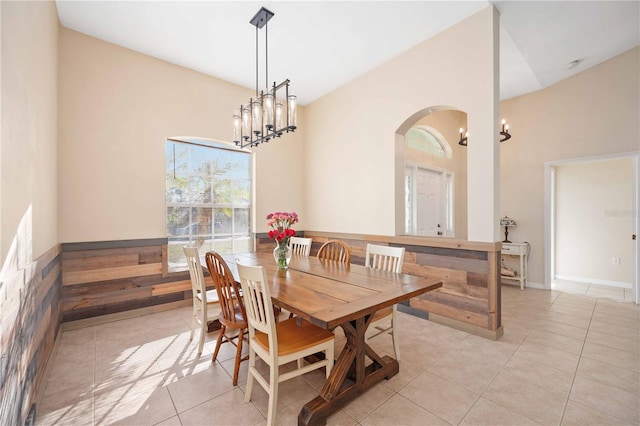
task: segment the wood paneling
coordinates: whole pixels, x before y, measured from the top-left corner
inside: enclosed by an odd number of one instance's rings
[[[73,321],[166,303],[171,303],[192,298],[188,273],[167,273],[167,241],[160,239],[147,240],[67,244],[62,246],[63,321]],[[311,255],[315,256],[322,244],[330,239],[341,239],[351,247],[351,263],[364,264],[367,243],[396,246],[406,247],[403,272],[415,275],[443,280],[443,287],[426,295],[411,306],[494,331],[501,329],[498,265],[500,243],[481,243],[447,239],[321,233],[308,231],[300,234],[313,239]],[[258,234],[255,239],[257,250],[271,252],[275,245],[265,234]]]
[[[482,243],[451,239],[433,238],[380,236],[349,234],[334,234],[323,232],[305,231],[305,236],[313,239],[311,255],[315,255],[321,244],[330,239],[340,239],[350,246],[352,263],[364,264],[364,260],[367,243],[406,247],[402,272],[416,275],[443,280],[443,287],[411,300],[412,307],[488,330],[496,336],[501,331],[500,302],[500,282],[498,261],[501,243]],[[258,250],[273,248],[273,242],[263,235],[256,239]]]
[[[62,245],[62,300],[63,322],[74,321],[170,303],[191,300],[191,284],[188,271],[169,273],[166,258],[167,252],[167,239],[150,239],[66,244]],[[212,280],[208,285],[213,286]]]
[[[37,391],[41,386],[45,370],[54,346],[55,338],[61,322],[61,311],[60,307],[61,291],[59,246],[55,246],[35,260],[19,258],[25,253],[20,251],[10,252],[6,260],[0,290],[3,299],[0,311],[0,354],[2,362],[0,364],[0,425],[23,425],[30,409],[37,400]]]

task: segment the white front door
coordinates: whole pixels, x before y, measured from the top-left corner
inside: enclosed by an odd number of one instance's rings
[[[416,200],[417,214],[416,216],[417,234],[423,236],[438,236],[442,235],[441,207],[442,189],[442,182],[441,184],[442,173],[436,171],[418,168],[416,178]]]

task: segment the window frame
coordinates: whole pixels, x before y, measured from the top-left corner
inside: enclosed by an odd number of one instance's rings
[[[246,149],[241,149],[232,144],[203,138],[166,138],[165,143],[165,201],[164,205],[165,219],[165,229],[167,241],[167,253],[166,266],[168,273],[187,271],[186,258],[184,263],[178,263],[171,261],[172,246],[180,246],[196,243],[198,238],[202,238],[204,244],[209,244],[213,247],[217,239],[228,239],[231,246],[231,253],[246,251],[246,249],[236,250],[236,240],[241,240],[243,236],[248,238],[247,245],[250,251],[255,250],[255,233],[253,229],[254,223],[255,205],[254,157],[252,152]],[[209,169],[209,181],[211,196],[211,202],[181,202],[169,201],[168,193],[169,173],[170,163],[168,150],[178,144],[191,145],[208,149],[226,151],[248,155],[248,204],[239,204],[233,201],[215,204],[214,181],[214,168]],[[176,235],[169,232],[169,208],[188,208],[188,233],[184,235]],[[193,227],[198,223],[193,221],[193,211],[198,208],[211,208],[210,223],[210,233],[194,233]],[[231,209],[231,227],[230,232],[216,233],[216,209]],[[236,233],[236,212],[238,210],[248,209],[247,224],[247,232]],[[186,179],[197,175],[191,167],[189,158]],[[201,251],[200,255],[203,259],[206,251]],[[189,183],[186,188],[190,188]]]

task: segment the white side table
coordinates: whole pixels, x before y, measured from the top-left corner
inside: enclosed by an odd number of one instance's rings
[[[502,279],[513,280],[519,282],[522,291],[526,285],[527,275],[528,250],[529,244],[527,243],[502,243],[502,256],[519,256],[519,267],[517,276],[513,277],[502,275]]]

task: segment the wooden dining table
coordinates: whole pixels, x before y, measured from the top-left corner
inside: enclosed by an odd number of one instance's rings
[[[382,380],[391,378],[399,372],[399,363],[394,358],[377,354],[367,343],[365,334],[374,313],[397,303],[436,289],[442,286],[442,282],[436,279],[381,271],[354,264],[348,264],[302,256],[293,255],[288,270],[278,270],[272,253],[252,252],[225,256],[235,279],[239,281],[235,264],[235,259],[244,264],[264,267],[268,276],[273,303],[303,319],[329,330],[341,327],[346,338],[346,343],[338,357],[331,372],[318,396],[303,406],[298,417],[298,425],[325,425],[327,417]],[[372,361],[367,367],[366,357]]]

